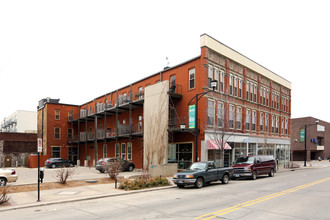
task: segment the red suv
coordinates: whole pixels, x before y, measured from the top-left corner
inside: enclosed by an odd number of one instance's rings
[[[276,169],[276,163],[272,155],[258,155],[256,156],[250,156],[240,157],[238,158],[233,166],[233,178],[248,177],[249,177],[254,180],[260,175],[268,175],[271,177],[273,177],[275,173]]]

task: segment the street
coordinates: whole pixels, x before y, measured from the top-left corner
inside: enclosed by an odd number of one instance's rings
[[[330,219],[330,176],[329,174],[330,168],[312,168],[276,173],[274,178],[266,177],[261,177],[254,181],[250,180],[236,180],[224,185],[219,182],[214,183],[201,189],[189,188],[181,189],[177,188],[119,196],[76,202],[45,206],[2,212],[1,219],[16,219],[22,216],[26,219],[102,219],[214,219],[218,218],[231,219]]]

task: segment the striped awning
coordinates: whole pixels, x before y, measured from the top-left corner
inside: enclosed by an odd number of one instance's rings
[[[223,143],[221,143],[222,141],[219,139],[214,140],[216,139],[212,140],[208,140],[208,149],[222,149],[223,146],[223,149],[232,149],[231,146],[226,142],[224,140]]]

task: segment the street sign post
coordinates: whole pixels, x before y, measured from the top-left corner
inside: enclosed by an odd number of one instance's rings
[[[38,138],[37,140],[38,144],[37,148],[38,158],[38,198],[37,202],[40,202],[40,154],[42,151],[42,138]]]

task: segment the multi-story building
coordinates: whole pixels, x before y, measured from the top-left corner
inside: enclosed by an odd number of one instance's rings
[[[291,123],[292,129],[292,138],[291,142],[292,150],[292,159],[295,161],[305,161],[305,153],[306,155],[306,161],[317,160],[319,157],[323,159],[326,158],[330,158],[330,123],[323,121],[317,119],[312,117],[304,117],[300,118],[296,118],[292,119]],[[306,146],[305,143],[305,137],[306,139]]]
[[[56,156],[75,158],[71,155],[77,155],[79,165],[93,165],[97,159],[104,157],[122,157],[134,162],[137,168],[147,167],[152,164],[178,163],[178,168],[185,168],[194,161],[207,160],[214,160],[222,166],[229,166],[237,156],[259,154],[272,154],[282,163],[289,161],[290,149],[291,86],[290,82],[204,33],[201,38],[201,55],[176,66],[165,68],[161,71],[138,81],[98,97],[79,106],[46,102],[38,108],[38,135],[44,139],[44,153],[50,156]],[[210,86],[214,81],[218,82],[215,87]]]
[[[31,111],[25,111],[19,110],[4,119],[1,123],[0,131],[5,132],[10,132],[29,133],[36,133],[37,131],[37,112]]]

